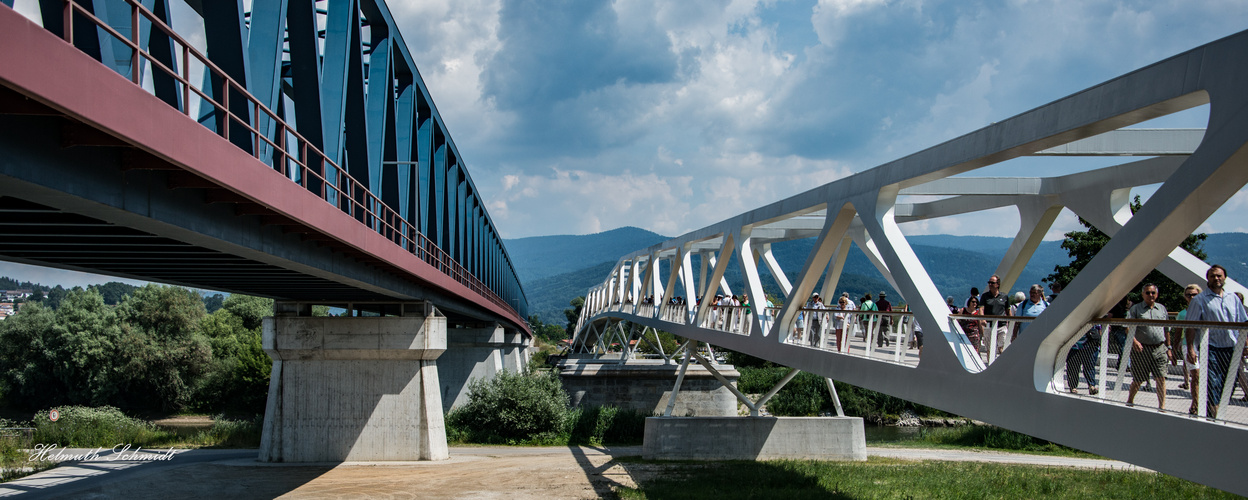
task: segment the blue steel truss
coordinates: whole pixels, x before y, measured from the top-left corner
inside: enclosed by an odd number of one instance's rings
[[[527,318],[527,300],[510,258],[386,4],[378,0],[256,0],[248,11],[241,0],[185,0],[185,5],[199,15],[206,43],[202,59],[172,26],[171,0],[38,0],[44,28],[72,42],[79,49],[146,88],[163,101],[189,115],[235,144],[411,251],[437,253],[438,267],[462,282],[467,278],[492,292],[492,298]],[[198,67],[202,84],[191,81]],[[0,0],[11,8],[15,0]]]

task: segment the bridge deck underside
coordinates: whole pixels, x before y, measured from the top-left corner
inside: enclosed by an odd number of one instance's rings
[[[85,270],[119,276],[170,283],[180,283],[213,290],[236,291],[291,300],[317,300],[327,296],[337,297],[344,301],[380,301],[387,297],[276,266],[193,245],[11,197],[0,197],[0,253],[10,260],[44,266]]]
[[[497,319],[464,299],[412,278],[412,270],[399,267],[237,193],[41,103],[0,85],[0,224],[0,258],[16,262],[286,300],[330,303],[432,300],[452,322]],[[254,182],[272,182],[271,173],[259,170]],[[435,279],[447,278],[435,271]]]

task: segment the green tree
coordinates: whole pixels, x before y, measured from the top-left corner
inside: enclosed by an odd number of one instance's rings
[[[204,305],[207,313],[211,314],[222,308],[225,297],[222,293],[219,293],[203,297]]]
[[[118,305],[129,295],[135,291],[137,287],[127,284],[119,282],[109,282],[102,285],[94,285],[90,287],[96,289],[102,296],[105,303],[109,305]]]
[[[237,294],[233,294],[223,301],[223,308],[227,310],[242,321],[243,327],[249,330],[258,330],[262,325],[262,318],[273,315],[274,300],[267,298]]]
[[[654,344],[656,336],[663,349],[663,353],[670,357],[680,348],[681,342],[676,336],[668,332],[659,330],[652,330],[644,335],[645,340],[638,340],[637,347],[637,352],[648,354],[660,354],[658,350]],[[627,327],[631,328],[632,324]]]
[[[58,284],[56,287],[49,290],[44,301],[45,305],[54,310],[59,308],[61,303],[67,295],[69,291]]]
[[[118,317],[122,319],[125,332],[120,348],[123,364],[121,386],[123,392],[119,397],[118,406],[136,408],[158,408],[162,410],[181,410],[189,405],[201,378],[211,366],[212,354],[208,340],[199,330],[200,321],[205,315],[203,304],[197,293],[184,288],[149,284],[136,290],[117,309]]]
[[[564,338],[565,334],[563,329],[557,325],[543,323],[538,315],[531,315],[528,322],[535,337],[548,344],[555,344],[560,340]]]
[[[12,403],[25,408],[45,407],[58,404],[78,404],[97,405],[109,403],[119,390],[115,380],[118,374],[119,345],[123,333],[113,309],[105,304],[98,292],[76,288],[65,293],[58,311],[39,303],[28,304],[18,313],[0,323],[0,378],[4,385],[6,398]]]
[[[228,411],[257,414],[263,412],[266,399],[272,365],[272,360],[261,348],[261,319],[272,314],[272,300],[263,298],[234,294],[224,300],[221,308],[201,320],[200,329],[209,339],[213,355],[212,367],[208,371],[196,397],[195,408],[206,411]]]
[[[1042,280],[1047,283],[1055,283],[1063,287],[1069,284],[1074,278],[1100,251],[1109,241],[1110,237],[1080,217],[1079,221],[1088,231],[1074,231],[1066,233],[1061,247],[1066,250],[1071,258],[1071,264],[1055,266],[1054,271]],[[1146,283],[1156,284],[1159,289],[1159,300],[1168,310],[1178,311],[1186,307],[1182,296],[1184,284],[1178,284],[1155,269],[1129,291],[1128,296],[1135,302],[1140,302],[1139,290]],[[1203,233],[1189,235],[1179,246],[1203,261],[1207,256],[1203,249],[1203,242],[1208,236]],[[1138,194],[1130,205],[1133,214],[1142,207]]]
[[[585,302],[585,297],[583,296],[572,299],[569,304],[573,307],[564,310],[564,312],[567,322],[565,329],[565,335],[568,336],[574,335],[578,320]]]

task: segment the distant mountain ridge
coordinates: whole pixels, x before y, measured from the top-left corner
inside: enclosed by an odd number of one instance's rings
[[[616,262],[622,255],[660,243],[671,238],[636,227],[624,227],[590,235],[558,235],[521,238],[504,241],[522,282],[527,288],[529,283],[548,277],[582,269],[607,261]]]
[[[671,238],[639,228],[625,227],[592,235],[567,235],[532,237],[505,241],[529,298],[530,314],[537,314],[544,322],[560,324],[564,321],[563,311],[573,298],[584,295],[589,288],[602,282],[622,255],[660,243]],[[968,294],[971,287],[984,289],[987,279],[994,271],[1012,242],[1012,238],[978,236],[918,235],[907,238],[942,295],[953,296],[959,304]],[[1204,246],[1211,262],[1226,266],[1232,278],[1248,282],[1248,233],[1214,233],[1209,234]],[[898,302],[896,294],[862,252],[855,247],[851,252],[836,291],[849,291],[855,299],[868,292],[874,295],[886,290],[894,302]],[[1022,290],[1051,273],[1054,266],[1067,264],[1070,260],[1060,241],[1044,241],[1039,247],[1012,289]],[[814,238],[773,244],[773,254],[790,280],[795,280],[814,244]],[[765,290],[774,297],[782,294],[764,265],[759,267]],[[729,266],[725,277],[734,291],[740,290],[740,265]]]

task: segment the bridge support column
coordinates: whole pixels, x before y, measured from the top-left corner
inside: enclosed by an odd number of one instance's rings
[[[464,327],[447,329],[447,351],[438,361],[438,372],[441,385],[441,399],[444,410],[449,411],[452,407],[465,405],[468,400],[468,383],[475,379],[491,379],[500,371],[521,372],[527,368],[529,360],[529,342],[521,332],[505,328],[497,323],[484,327],[474,328]]]
[[[378,317],[309,317],[295,314],[307,313],[310,307],[299,304],[277,303],[276,316],[264,319],[263,348],[274,360],[259,456],[261,461],[280,462],[395,461],[448,459],[436,360],[446,348],[446,319],[424,304],[404,304],[404,316]]]

